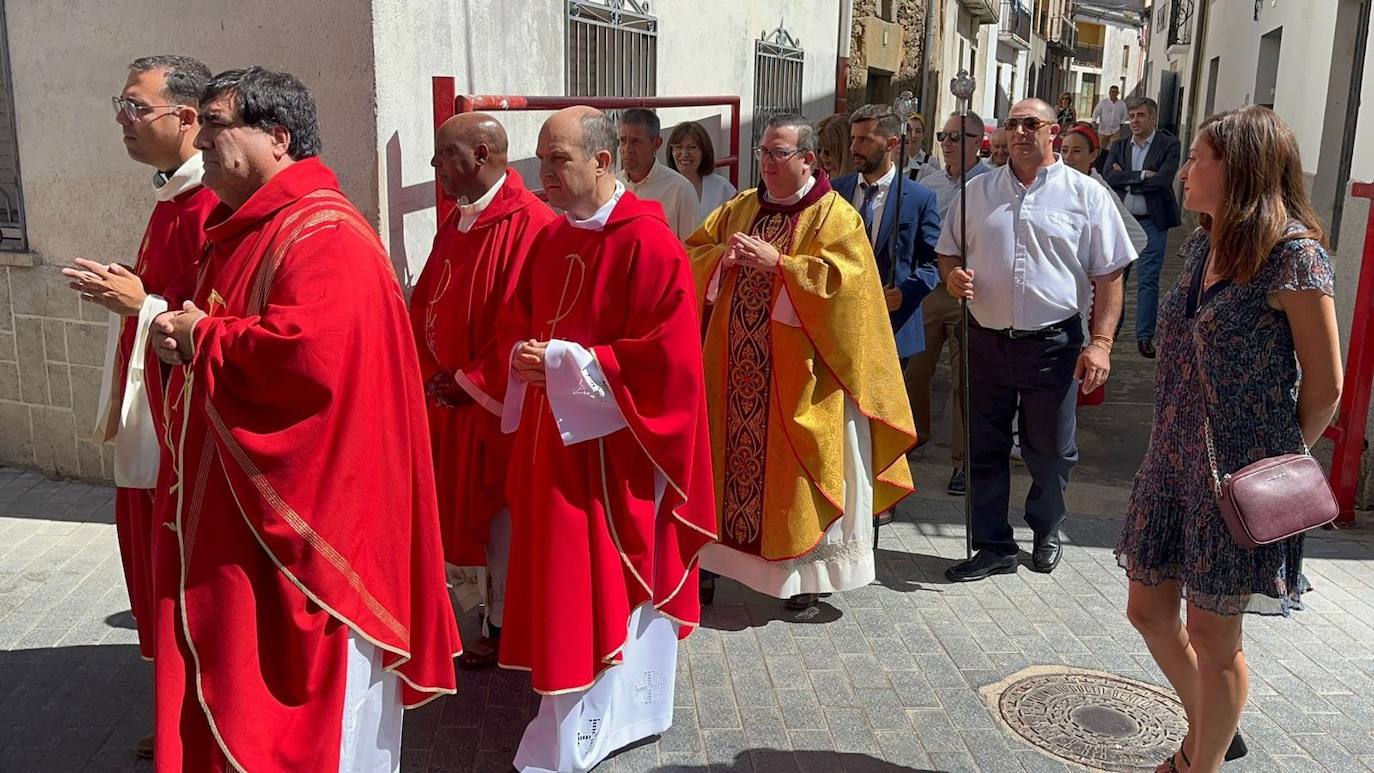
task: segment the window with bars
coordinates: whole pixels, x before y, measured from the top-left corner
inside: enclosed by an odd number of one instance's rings
[[[648,13],[647,1],[641,0],[567,0],[567,40],[566,95],[571,96],[643,97],[656,95],[657,55],[657,19]]]
[[[27,249],[27,242],[19,167],[19,158],[14,113],[13,93],[10,69],[8,41],[4,39],[5,33],[4,4],[0,3],[0,80],[0,250],[13,251],[23,251]]]
[[[800,42],[781,27],[762,36],[756,43],[754,101],[752,134],[753,138],[749,156],[753,157],[752,149],[759,146],[765,126],[773,116],[788,113],[801,113],[804,55]],[[758,161],[753,159],[750,179],[758,181]]]

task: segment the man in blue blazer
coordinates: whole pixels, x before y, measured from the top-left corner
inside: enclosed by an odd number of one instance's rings
[[[1142,356],[1153,359],[1156,353],[1153,341],[1156,327],[1160,272],[1163,264],[1169,230],[1181,224],[1179,208],[1173,189],[1175,178],[1180,166],[1181,150],[1180,141],[1171,135],[1157,130],[1158,106],[1151,98],[1137,97],[1129,101],[1127,107],[1131,136],[1117,140],[1109,150],[1104,177],[1147,233],[1147,246],[1140,254],[1137,264],[1136,336],[1138,349]]]
[[[899,174],[892,159],[902,139],[902,125],[898,116],[887,105],[865,105],[850,115],[851,151],[857,172],[832,180],[832,189],[852,203],[864,219],[883,283],[899,357],[905,359],[925,349],[924,328],[920,307],[922,300],[939,282],[935,245],[939,238],[940,222],[935,192]],[[900,214],[895,203],[894,181],[902,185]],[[896,227],[895,275],[892,233]]]

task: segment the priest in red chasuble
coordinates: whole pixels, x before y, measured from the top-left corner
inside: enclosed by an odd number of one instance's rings
[[[500,665],[528,671],[543,701],[524,735],[513,763],[521,771],[586,771],[618,748],[667,729],[672,721],[677,645],[698,623],[697,554],[716,534],[697,311],[688,260],[657,203],[638,199],[614,179],[617,138],[613,122],[591,108],[569,108],[548,119],[538,139],[541,181],[551,203],[566,214],[541,233],[499,329],[511,374],[504,404],[503,429],[515,432],[508,488],[513,527]]]
[[[916,440],[882,288],[862,218],[844,198],[831,191],[827,178],[812,176],[817,150],[815,129],[799,115],[780,115],[769,122],[758,151],[763,184],[719,207],[687,242],[706,323],[705,364],[721,542],[702,551],[702,567],[804,609],[819,594],[854,589],[875,579],[872,513],[887,511],[913,490],[906,454]]]
[[[156,631],[155,762],[158,771],[395,771],[399,764],[402,710],[454,690],[453,657],[460,647],[446,588],[423,389],[402,291],[375,231],[340,191],[334,174],[317,158],[320,147],[314,98],[295,77],[254,67],[219,74],[202,94],[198,146],[205,155],[205,183],[223,200],[207,221],[208,248],[193,278],[172,291],[172,310],[154,319],[154,347],[167,368],[163,402],[171,507],[159,511],[155,552]]]
[[[132,267],[78,258],[74,267],[62,270],[83,299],[110,310],[109,335],[96,431],[98,442],[113,442],[113,475],[116,485],[115,522],[131,609],[138,627],[141,655],[150,660],[153,653],[152,524],[160,451],[144,377],[148,328],[152,319],[168,307],[162,295],[170,281],[196,262],[204,245],[204,221],[219,199],[201,184],[202,168],[201,154],[195,147],[199,95],[212,75],[206,66],[192,57],[157,55],[134,60],[122,93],[114,99],[114,120],[122,129],[123,145],[132,159],[155,169],[152,180],[155,204]],[[150,757],[153,747],[151,735],[138,742],[138,756]]]
[[[437,131],[432,162],[443,190],[459,203],[440,224],[430,255],[411,295],[411,322],[414,329],[427,402],[445,557],[457,600],[482,597],[485,602],[485,636],[466,648],[459,665],[472,669],[494,667],[503,619],[505,577],[510,538],[510,516],[505,504],[506,467],[509,461],[509,437],[500,431],[501,403],[505,395],[508,363],[495,355],[497,315],[509,301],[536,234],[556,216],[549,207],[527,190],[519,173],[507,165],[507,137],[503,126],[488,114],[472,113],[451,117]],[[485,574],[469,568],[486,566]]]

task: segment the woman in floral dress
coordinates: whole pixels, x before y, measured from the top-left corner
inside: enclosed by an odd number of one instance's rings
[[[1204,418],[1210,422],[1218,471],[1223,476],[1268,456],[1300,452],[1315,443],[1331,419],[1339,400],[1342,369],[1334,306],[1331,262],[1322,245],[1323,230],[1306,196],[1298,147],[1292,131],[1269,109],[1251,106],[1210,117],[1200,128],[1180,177],[1185,189],[1184,207],[1198,214],[1202,226],[1182,245],[1183,275],[1161,304],[1153,427],[1148,452],[1136,476],[1117,555],[1130,580],[1127,614],[1182,702],[1189,721],[1189,733],[1180,752],[1160,766],[1162,771],[1216,771],[1228,754],[1247,695],[1248,673],[1242,647],[1242,612],[1288,615],[1307,586],[1301,572],[1302,536],[1252,549],[1234,543],[1220,514],[1204,434]],[[1186,626],[1179,618],[1180,601],[1187,603]]]

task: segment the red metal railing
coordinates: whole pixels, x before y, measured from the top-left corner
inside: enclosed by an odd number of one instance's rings
[[[659,109],[693,107],[726,106],[730,108],[729,153],[716,159],[716,166],[730,168],[729,180],[738,188],[739,184],[741,112],[739,96],[655,97],[630,98],[608,97],[577,97],[502,95],[456,95],[455,79],[450,76],[434,76],[432,82],[434,121],[435,129],[452,116],[461,113],[481,111],[551,111],[576,106],[587,106],[603,110],[619,110],[633,108]],[[444,194],[436,179],[436,203],[441,221],[455,204]]]
[[[1357,183],[1352,186],[1352,196],[1371,200],[1371,204],[1352,320],[1342,396],[1337,419],[1322,435],[1334,442],[1330,481],[1340,507],[1337,525],[1349,525],[1354,523],[1354,507],[1359,477],[1374,378],[1374,324],[1374,183]]]

